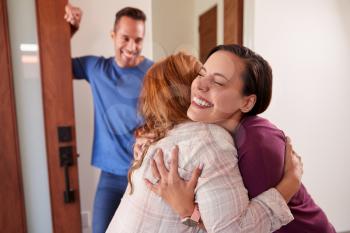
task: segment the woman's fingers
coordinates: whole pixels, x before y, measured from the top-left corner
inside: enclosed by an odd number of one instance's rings
[[[158,170],[156,163],[154,159],[152,159],[150,160],[152,173],[153,177],[157,179],[157,180],[161,179],[161,176]]]
[[[286,140],[286,151],[285,151],[287,156],[287,154],[290,155],[291,154],[293,150],[291,142],[291,140],[287,135]]]
[[[168,172],[167,168],[165,166],[163,154],[163,151],[160,149],[159,148],[155,156],[156,158],[156,165],[160,174],[162,180],[164,177],[164,179],[167,178]]]
[[[148,179],[144,179],[146,185],[148,189],[157,194],[158,196],[159,194],[159,190],[158,185],[153,185],[152,182],[151,183]]]
[[[144,137],[136,137],[135,145],[136,144],[143,145],[147,145],[145,144],[150,143],[150,140],[148,138]]]
[[[301,158],[293,149],[291,143],[291,139],[288,137],[286,137],[286,141],[285,160],[285,175],[289,175],[288,174],[292,175],[300,181],[301,181],[302,176],[303,172],[303,164]]]
[[[293,153],[293,161],[295,169],[297,176],[301,177],[299,178],[301,179],[303,172],[303,163],[301,158],[294,150]]]
[[[291,143],[291,139],[287,136],[286,138],[285,155],[285,171],[287,171],[291,169],[292,167],[293,155],[293,151]]]
[[[141,159],[142,153],[142,145],[138,144],[135,144],[134,147],[134,159],[137,160]]]
[[[172,149],[171,156],[170,172],[169,170],[170,176],[174,179],[179,178],[178,167],[178,157],[179,149],[177,145]]]
[[[190,188],[195,189],[196,186],[199,178],[203,169],[203,164],[201,163],[192,173],[191,179],[189,180],[188,184]]]

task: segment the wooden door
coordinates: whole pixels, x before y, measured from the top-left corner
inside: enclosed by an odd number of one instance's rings
[[[237,44],[242,45],[243,41],[243,0],[224,0],[224,44]]]
[[[23,189],[21,167],[18,140],[15,105],[12,71],[8,24],[6,0],[0,0],[0,127],[1,131],[0,136],[0,176],[1,180],[0,197],[1,208],[0,209],[0,232],[17,233],[22,233],[27,232],[26,227],[26,220]]]
[[[200,56],[200,61],[203,62],[205,61],[210,50],[217,45],[217,7],[216,5],[210,9],[201,15],[200,14],[199,21],[199,34],[200,42],[199,40]]]
[[[77,160],[75,130],[72,73],[70,47],[70,28],[63,18],[64,14],[64,8],[68,0],[36,0],[37,21],[41,72],[44,110],[46,143],[49,178],[52,217],[53,223],[53,231],[56,233],[78,233],[82,231],[81,226],[80,204]]]

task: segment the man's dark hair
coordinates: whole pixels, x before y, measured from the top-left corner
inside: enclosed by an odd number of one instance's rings
[[[135,20],[140,20],[144,22],[146,21],[146,16],[143,11],[142,11],[139,9],[131,7],[126,7],[117,12],[115,16],[114,29],[116,29],[116,27],[120,19],[124,16],[129,17]]]
[[[253,94],[257,95],[256,96],[256,102],[254,106],[246,115],[256,115],[261,113],[265,111],[269,105],[271,100],[272,92],[272,70],[270,66],[266,60],[248,48],[240,45],[234,44],[230,44],[226,45],[219,45],[212,49],[209,53],[208,58],[214,53],[218,51],[227,51],[240,58],[243,62],[245,66],[244,70],[241,75],[244,85],[242,94],[246,96]]]

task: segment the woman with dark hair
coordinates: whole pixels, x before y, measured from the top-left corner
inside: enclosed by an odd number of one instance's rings
[[[269,105],[272,93],[272,72],[270,66],[263,58],[247,48],[237,45],[220,45],[213,49],[199,74],[192,84],[191,95],[191,104],[187,113],[190,119],[194,121],[219,124],[232,133],[238,152],[238,163],[244,184],[248,191],[249,198],[254,198],[263,192],[276,185],[281,179],[283,175],[285,143],[284,133],[264,118],[256,116],[265,111]],[[302,184],[300,188],[288,204],[294,217],[293,221],[275,232],[286,233],[306,232],[311,233],[335,233],[334,228],[323,211],[313,200]],[[146,181],[150,189],[161,196],[183,218],[191,216],[195,210],[194,195],[196,178],[188,183],[184,181],[173,171],[168,172],[162,163],[153,163],[154,175],[160,178],[160,182],[156,186]],[[195,170],[195,176],[199,177],[199,169]],[[176,164],[177,158],[176,152],[174,158]],[[162,172],[158,171],[157,166]]]

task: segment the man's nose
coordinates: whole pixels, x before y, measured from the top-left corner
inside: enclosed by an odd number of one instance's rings
[[[127,49],[130,51],[135,52],[136,50],[136,45],[135,41],[131,40],[129,40],[127,45]]]

